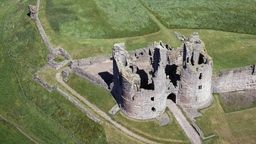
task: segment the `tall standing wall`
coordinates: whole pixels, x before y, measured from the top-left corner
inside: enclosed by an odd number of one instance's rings
[[[244,67],[231,69],[227,70],[223,70],[215,74],[212,81],[212,88],[213,92],[219,93],[226,92],[236,91],[243,90],[247,90],[256,89],[256,82],[255,65],[251,65],[253,66],[248,66]]]

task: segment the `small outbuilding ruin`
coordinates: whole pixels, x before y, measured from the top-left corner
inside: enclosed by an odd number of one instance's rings
[[[37,8],[37,7],[32,5],[28,5],[29,12],[28,16],[29,15],[31,19],[35,19],[36,18]]]

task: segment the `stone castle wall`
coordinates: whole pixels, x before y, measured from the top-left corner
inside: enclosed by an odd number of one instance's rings
[[[225,70],[220,71],[214,75],[212,82],[212,88],[213,92],[219,93],[226,92],[236,91],[243,90],[249,90],[256,89],[256,82],[255,65],[251,65],[253,66],[249,66],[238,68],[236,68]]]

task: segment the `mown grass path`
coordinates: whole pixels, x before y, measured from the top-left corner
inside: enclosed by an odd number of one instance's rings
[[[155,16],[141,1],[142,0],[138,0],[145,9],[147,10],[150,17],[158,26],[160,28],[160,32],[161,32],[168,37],[172,37],[174,35],[170,33],[170,29],[169,29],[162,24]]]

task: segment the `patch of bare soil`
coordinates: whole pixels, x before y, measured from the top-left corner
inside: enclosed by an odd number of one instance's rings
[[[238,91],[226,93],[222,93],[220,94],[223,110],[224,108],[225,112],[230,112],[235,111],[252,107],[256,106],[256,90],[248,90],[246,91]]]

